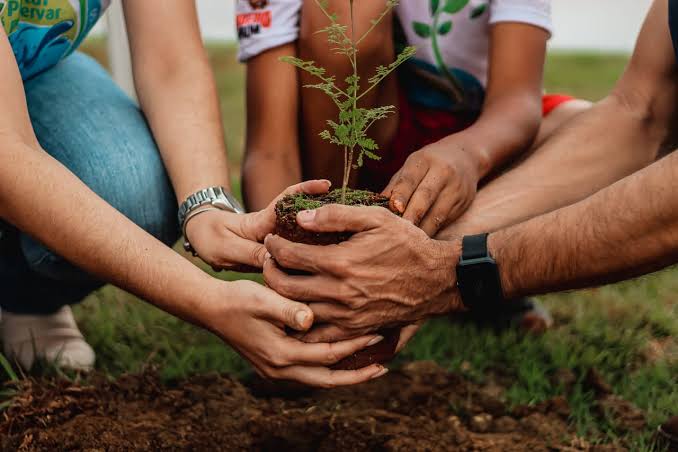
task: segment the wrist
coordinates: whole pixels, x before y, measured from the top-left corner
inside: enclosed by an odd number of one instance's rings
[[[462,247],[460,239],[448,240],[450,241],[434,240],[437,248],[437,254],[439,260],[436,265],[439,270],[438,280],[442,282],[439,290],[440,294],[444,295],[446,302],[442,314],[459,311],[461,307],[459,297],[455,296],[457,293],[457,275],[456,270],[461,254]]]
[[[489,152],[486,148],[479,144],[479,140],[473,138],[467,128],[467,130],[448,137],[453,148],[463,153],[467,160],[469,168],[473,171],[475,178],[479,181],[492,171],[492,163]]]
[[[497,264],[502,289],[506,299],[513,299],[520,295],[517,291],[508,269],[514,267],[507,262],[506,251],[503,246],[506,242],[503,237],[504,233],[502,231],[498,231],[489,234],[487,243],[489,252]]]

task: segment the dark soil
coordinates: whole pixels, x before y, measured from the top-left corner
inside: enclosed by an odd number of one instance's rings
[[[508,408],[504,401],[505,387],[495,378],[482,385],[472,383],[429,362],[408,364],[402,371],[394,371],[383,378],[360,386],[318,391],[254,380],[245,385],[229,377],[203,376],[165,386],[153,375],[125,376],[114,382],[95,377],[86,387],[66,382],[21,382],[17,397],[0,418],[0,448],[7,451],[70,450],[221,450],[228,451],[249,450],[340,451],[367,450],[390,451],[458,450],[469,451],[532,451],[621,450],[618,446],[592,446],[576,436],[568,423],[570,411],[565,398],[556,398],[531,407]]]
[[[314,209],[329,204],[338,204],[341,199],[341,190],[335,190],[325,195],[314,195],[298,194],[286,196],[276,204],[276,234],[293,242],[315,245],[326,245],[337,244],[349,239],[352,233],[317,233],[308,231],[300,227],[296,220],[297,213],[303,210]],[[372,192],[359,190],[347,190],[346,205],[359,206],[377,206],[389,209],[389,198]]]
[[[314,209],[329,204],[335,204],[341,202],[341,190],[336,190],[324,195],[310,195],[302,194],[288,195],[276,204],[276,234],[288,240],[298,243],[326,246],[340,243],[349,239],[352,234],[347,232],[337,233],[318,233],[308,231],[299,226],[296,220],[297,213],[303,210]],[[400,329],[397,328],[378,332],[385,338],[381,342],[354,354],[335,364],[332,368],[354,370],[376,363],[385,363],[393,358],[400,335]],[[389,208],[389,198],[369,191],[357,190],[348,190],[345,202],[346,205],[357,206],[375,206]],[[299,274],[300,272],[293,270],[287,270],[293,274]]]

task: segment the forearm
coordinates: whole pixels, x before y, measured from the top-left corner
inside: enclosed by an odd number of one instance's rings
[[[266,51],[247,61],[247,123],[246,152],[243,168],[243,191],[248,210],[253,211],[263,209],[286,188],[301,181],[302,177],[299,136],[299,102],[298,75],[295,68],[278,60],[283,56],[296,55],[296,43],[290,43]]]
[[[23,140],[3,135],[0,153],[3,163],[0,167],[0,216],[73,263],[106,281],[117,285],[148,300],[161,308],[186,320],[197,323],[202,297],[200,292],[209,277],[189,262],[142,230],[99,198],[62,165],[36,146],[27,143]]]
[[[514,168],[493,180],[480,190],[468,211],[456,222],[442,232],[439,238],[447,239],[473,233],[494,231],[574,203],[642,168],[654,161],[658,150],[665,136],[666,125],[663,121],[650,118],[614,94],[572,120],[524,161]]]
[[[585,287],[617,281],[663,268],[678,261],[678,187],[673,183],[678,177],[678,153],[669,156],[576,204],[490,235],[489,247],[500,268],[503,288],[508,297]]]
[[[135,78],[139,95],[140,104],[149,122],[174,188],[179,203],[198,190],[211,186],[223,186],[229,188],[228,165],[217,92],[211,70],[205,58],[190,55],[185,63],[178,67],[151,70],[142,65],[142,75],[135,71]]]
[[[475,123],[463,131],[448,137],[454,144],[455,148],[470,153],[475,163],[480,180],[499,169],[505,164],[520,154],[528,150],[538,132],[541,119],[540,99],[529,94],[516,92],[509,92],[487,102],[481,115]]]
[[[263,209],[286,188],[301,182],[301,169],[298,154],[287,150],[278,151],[269,149],[248,149],[243,163],[242,180],[243,193],[248,211],[258,211]],[[291,154],[285,159],[287,153]]]

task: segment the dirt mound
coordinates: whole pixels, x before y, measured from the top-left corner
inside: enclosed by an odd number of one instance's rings
[[[585,442],[575,436],[568,424],[569,408],[565,399],[554,399],[536,406],[509,410],[503,400],[503,388],[496,383],[474,384],[431,363],[421,362],[411,364],[378,380],[358,387],[319,391],[255,380],[245,384],[228,377],[212,376],[195,377],[172,385],[162,385],[154,375],[127,376],[113,382],[97,377],[86,386],[62,382],[26,382],[21,385],[19,395],[0,418],[0,445],[3,450],[288,450],[302,451],[361,450],[409,451],[426,450],[517,451],[592,450]],[[599,446],[595,450],[620,450]]]

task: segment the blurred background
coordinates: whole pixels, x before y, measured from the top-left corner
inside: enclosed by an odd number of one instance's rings
[[[552,0],[553,15],[555,27],[555,33],[551,43],[552,49],[613,51],[620,52],[629,52],[632,48],[643,18],[652,0]],[[207,41],[235,41],[234,10],[235,0],[196,0],[198,7],[204,36]],[[106,33],[105,20],[97,29],[97,34]]]

